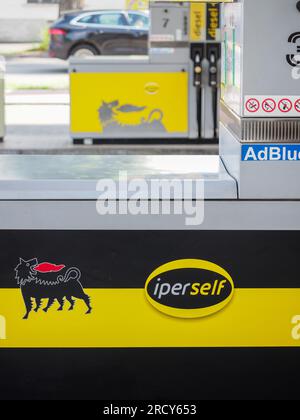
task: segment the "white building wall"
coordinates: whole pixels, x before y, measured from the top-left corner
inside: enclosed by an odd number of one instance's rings
[[[53,21],[58,18],[59,8],[57,4],[28,4],[26,0],[0,0],[0,42],[38,42],[42,40],[44,29],[49,21]]]
[[[49,20],[53,20],[57,19],[58,13],[58,5],[54,4],[28,4],[26,0],[0,0],[0,19],[16,19]]]
[[[126,0],[86,0],[86,3],[85,8],[88,9],[121,9],[125,8],[126,4]]]
[[[28,4],[27,0],[0,0],[0,42],[39,42],[42,38],[44,29],[47,25],[49,21],[54,21],[58,18],[59,10],[59,6],[55,4]],[[85,9],[125,9],[128,3],[127,0],[85,0]]]

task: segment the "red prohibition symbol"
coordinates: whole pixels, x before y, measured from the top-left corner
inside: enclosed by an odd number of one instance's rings
[[[300,99],[299,99],[295,102],[295,106],[294,104],[295,107],[295,109],[299,114],[300,112]]]
[[[293,106],[292,102],[287,98],[280,100],[279,105],[278,103],[279,110],[283,113],[287,113],[291,111]]]
[[[257,113],[260,107],[260,102],[255,98],[250,98],[246,103],[246,107],[247,111],[251,113]]]
[[[265,112],[270,113],[274,112],[276,108],[276,102],[271,98],[267,98],[269,99],[265,99],[262,104],[262,107]]]

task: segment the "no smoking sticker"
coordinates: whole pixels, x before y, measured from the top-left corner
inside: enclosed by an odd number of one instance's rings
[[[247,111],[251,113],[257,113],[260,107],[260,102],[255,98],[250,98],[246,103],[246,107]]]
[[[290,99],[284,98],[279,101],[278,106],[279,110],[283,113],[287,113],[291,111],[293,106],[293,105]]]
[[[276,109],[276,104],[275,100],[269,98],[265,100],[264,100],[262,104],[262,108],[265,112],[270,113],[274,112]]]

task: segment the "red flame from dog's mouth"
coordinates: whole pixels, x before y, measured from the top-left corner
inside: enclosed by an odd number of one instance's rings
[[[34,266],[34,270],[40,273],[55,273],[59,272],[65,268],[65,265],[57,265],[46,262],[39,264],[35,267]]]

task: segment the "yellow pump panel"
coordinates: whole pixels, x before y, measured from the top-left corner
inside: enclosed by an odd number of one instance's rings
[[[188,103],[189,89],[187,72],[143,73],[71,73],[71,95],[72,99],[71,116],[71,133],[93,133],[104,134],[105,128],[118,127],[122,132],[122,127],[130,127],[134,130],[142,127],[155,122],[161,124],[167,134],[188,134],[189,125],[188,120]],[[99,114],[102,109],[102,115]]]

